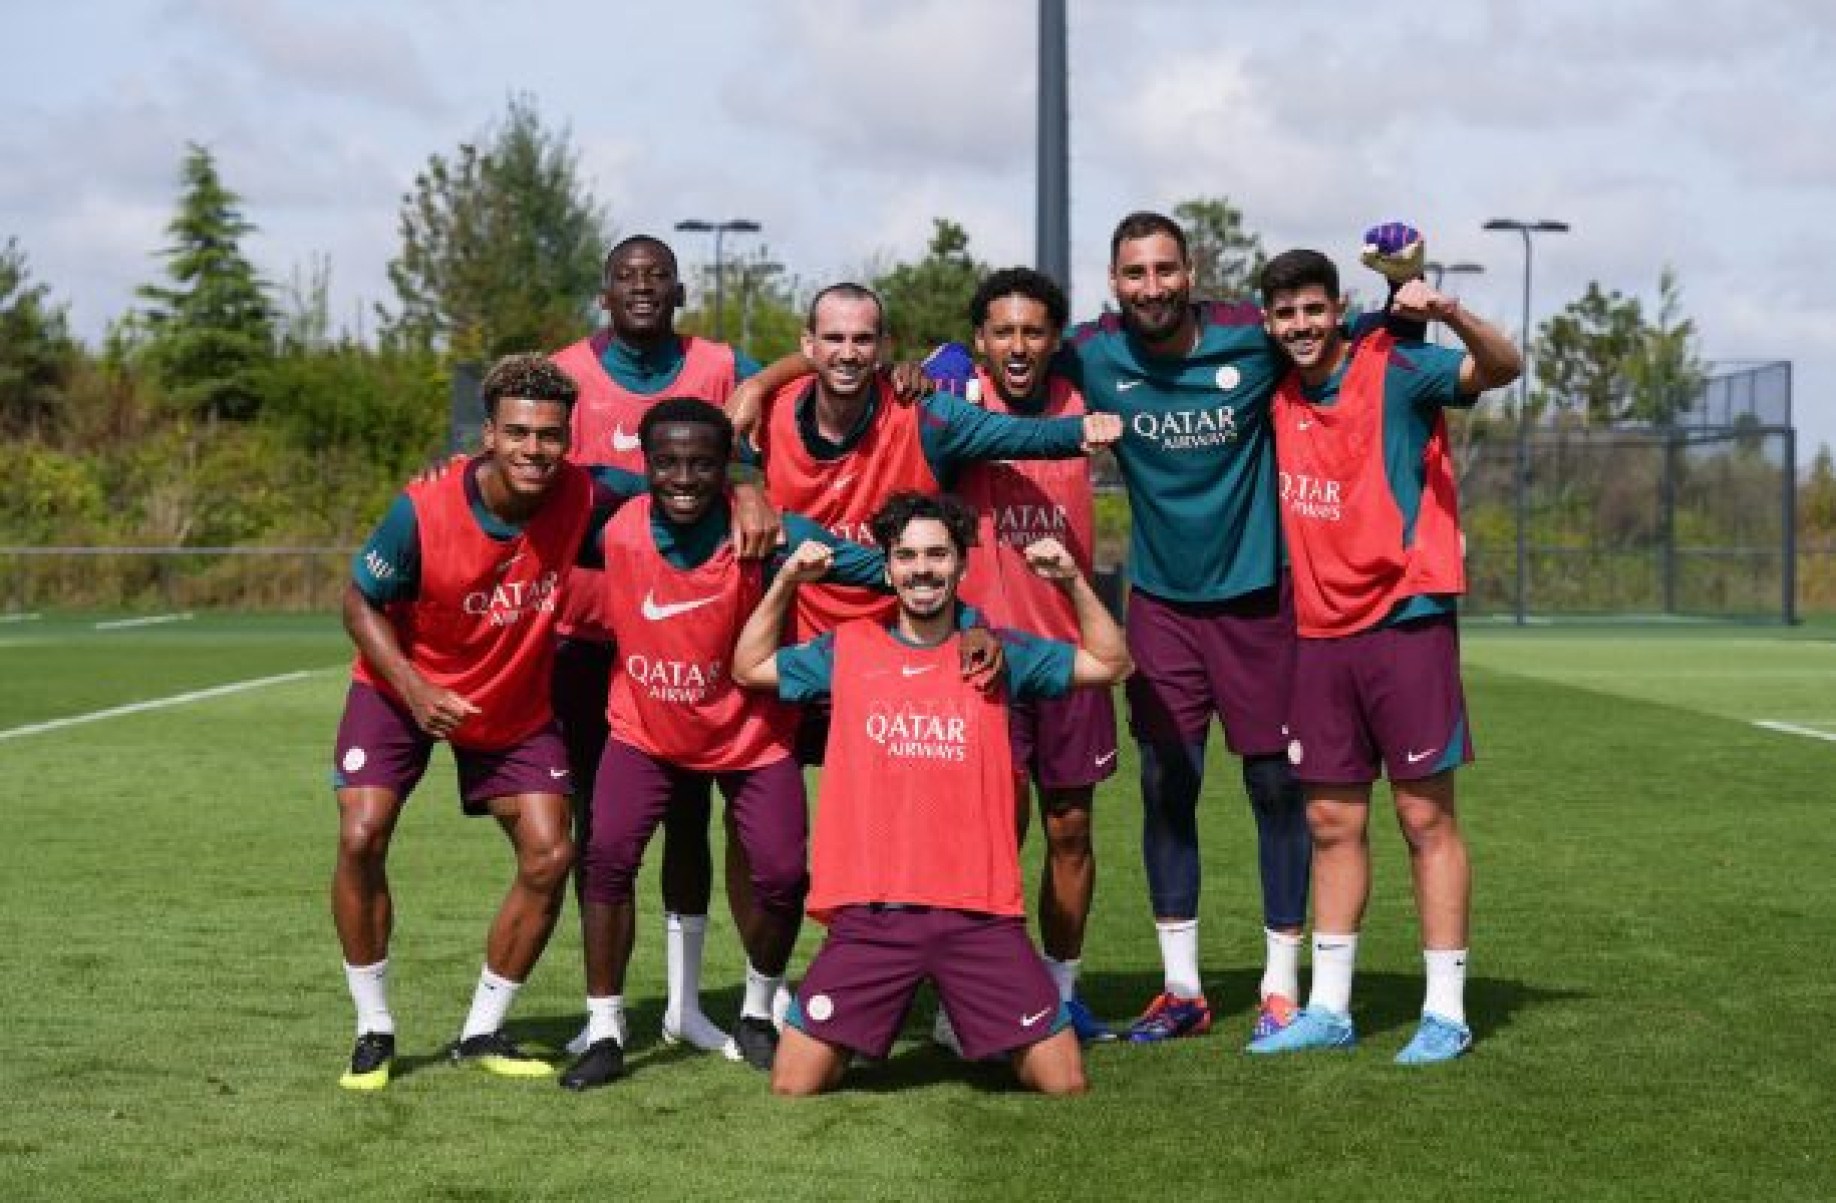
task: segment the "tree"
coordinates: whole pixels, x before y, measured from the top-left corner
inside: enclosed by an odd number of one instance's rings
[[[1590,282],[1582,297],[1540,325],[1535,341],[1535,389],[1531,404],[1537,410],[1549,408],[1581,415],[1588,423],[1609,424],[1625,409],[1629,390],[1624,366],[1639,344],[1644,325],[1639,302],[1616,291],[1604,292],[1598,282]]]
[[[609,230],[606,213],[579,178],[578,156],[566,131],[547,131],[530,97],[513,97],[502,125],[486,132],[480,144],[463,143],[451,160],[436,153],[403,198],[398,224],[403,245],[387,270],[401,307],[397,313],[382,312],[386,335],[410,346],[444,350],[457,359],[485,359],[512,351],[561,346],[590,329]]]
[[[8,239],[0,251],[0,431],[34,436],[59,421],[65,397],[65,388],[77,352],[69,335],[65,308],[50,304],[48,285],[31,282],[26,256],[13,237]]]
[[[1668,424],[1692,405],[1707,377],[1696,348],[1696,330],[1693,319],[1683,318],[1681,291],[1674,269],[1667,265],[1660,274],[1657,323],[1643,327],[1641,336],[1625,366],[1631,393],[1624,419],[1658,425]]]
[[[1625,422],[1664,424],[1688,407],[1703,383],[1704,371],[1696,351],[1694,321],[1681,318],[1681,292],[1674,272],[1667,267],[1661,275],[1658,323],[1647,322],[1639,300],[1590,282],[1583,296],[1538,328],[1535,351],[1536,388],[1532,404],[1579,414],[1590,424]]]
[[[872,284],[886,305],[887,330],[897,355],[921,358],[942,341],[962,341],[968,333],[969,306],[976,288],[989,269],[970,254],[967,230],[953,220],[937,218],[925,257],[917,262],[898,264],[874,277]]]
[[[273,350],[273,312],[266,284],[242,252],[241,240],[257,228],[240,213],[240,197],[224,185],[208,147],[189,143],[181,171],[181,195],[178,211],[167,227],[172,243],[164,251],[169,286],[144,285],[136,292],[151,303],[144,316],[146,335],[141,360],[183,413],[212,418],[248,419],[261,409],[260,376]]]
[[[1259,235],[1245,230],[1242,214],[1224,197],[1190,199],[1175,206],[1173,215],[1185,231],[1194,274],[1193,292],[1196,297],[1220,300],[1255,298],[1259,276],[1266,259]]]

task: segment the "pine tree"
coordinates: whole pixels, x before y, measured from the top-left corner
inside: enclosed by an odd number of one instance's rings
[[[163,251],[169,285],[145,285],[136,291],[150,304],[145,314],[146,340],[141,349],[142,359],[173,404],[188,414],[215,419],[245,420],[256,416],[262,405],[261,379],[273,353],[273,311],[266,284],[241,250],[242,240],[257,228],[242,215],[239,196],[224,185],[209,148],[193,143],[188,146],[182,169],[179,209],[167,228],[172,243]]]
[[[0,249],[0,429],[9,433],[35,435],[59,422],[66,383],[76,356],[76,347],[69,335],[65,310],[51,303],[47,285],[31,282],[27,257],[11,237]]]

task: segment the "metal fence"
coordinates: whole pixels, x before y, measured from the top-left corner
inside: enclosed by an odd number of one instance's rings
[[[1790,423],[1790,364],[1717,364],[1703,387],[1669,425],[1595,427],[1549,422],[1519,432],[1508,419],[1462,418],[1452,427],[1468,543],[1469,613],[1515,616],[1606,615],[1796,620],[1795,514],[1796,442]],[[1525,552],[1522,572],[1516,559],[1520,540]]]
[[[206,547],[184,548],[100,547],[0,547],[0,564],[5,568],[3,604],[6,611],[23,612],[50,609],[148,610],[235,609],[301,612],[335,610],[350,575],[350,549],[319,547]]]

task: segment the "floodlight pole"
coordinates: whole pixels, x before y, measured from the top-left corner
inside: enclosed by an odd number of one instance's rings
[[[711,232],[714,236],[714,265],[715,289],[712,334],[715,341],[722,341],[724,320],[724,279],[723,236],[727,233],[758,233],[762,228],[759,222],[748,219],[733,219],[717,222],[700,219],[685,219],[676,223],[674,229],[685,232]]]
[[[1065,0],[1039,0],[1037,91],[1036,238],[1035,268],[1057,281],[1069,299],[1071,291],[1069,220],[1067,29]]]
[[[1527,505],[1530,465],[1528,439],[1529,417],[1529,388],[1531,376],[1531,348],[1530,331],[1533,233],[1558,233],[1570,230],[1567,223],[1548,219],[1529,221],[1496,217],[1483,224],[1486,231],[1516,231],[1523,237],[1524,257],[1521,351],[1524,365],[1520,376],[1515,458],[1515,522],[1516,526],[1515,573],[1515,623],[1520,626],[1527,625],[1529,580],[1527,534]]]

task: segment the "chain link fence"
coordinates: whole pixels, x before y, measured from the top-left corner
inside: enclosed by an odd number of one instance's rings
[[[1518,431],[1507,414],[1462,415],[1449,423],[1461,485],[1469,574],[1468,612],[1475,615],[1672,617],[1794,621],[1796,588],[1795,532],[1796,442],[1790,423],[1790,364],[1719,364],[1699,392],[1669,425],[1592,427],[1558,419]]]

